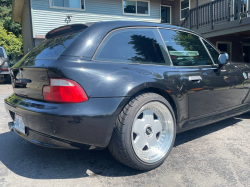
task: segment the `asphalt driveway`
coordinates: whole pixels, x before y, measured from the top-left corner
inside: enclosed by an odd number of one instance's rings
[[[21,138],[13,132],[9,132],[7,125],[9,119],[3,105],[3,99],[12,93],[12,89],[11,85],[0,85],[0,187],[5,186],[103,186],[193,186],[234,186],[250,186],[250,113],[245,114],[203,127],[179,134],[177,136],[176,142],[171,154],[162,166],[150,172],[138,172],[123,165],[116,161],[111,155],[108,150],[98,151],[66,150],[59,150],[40,147],[32,144]]]

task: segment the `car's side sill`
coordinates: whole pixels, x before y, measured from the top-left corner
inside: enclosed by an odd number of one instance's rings
[[[244,104],[237,108],[236,108],[226,111],[212,115],[197,119],[190,119],[184,122],[181,129],[180,127],[177,132],[181,132],[198,127],[206,125],[232,117],[242,114],[246,112],[250,111],[250,105],[248,104]],[[179,122],[178,126],[179,128],[181,124]]]

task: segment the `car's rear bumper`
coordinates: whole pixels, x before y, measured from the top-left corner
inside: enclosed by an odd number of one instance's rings
[[[91,98],[86,102],[74,104],[68,104],[50,103],[32,100],[17,96],[14,94],[5,100],[5,106],[7,110],[12,116],[14,118],[13,114],[17,114],[22,117],[26,127],[26,133],[25,135],[17,131],[16,132],[24,138],[36,144],[48,147],[55,148],[103,148],[108,145],[111,137],[115,121],[122,108],[129,98],[119,97],[121,98]]]

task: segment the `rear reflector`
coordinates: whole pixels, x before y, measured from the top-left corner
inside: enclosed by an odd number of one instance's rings
[[[65,79],[61,79],[51,78],[50,81],[50,85],[48,86],[44,86],[43,88],[43,92],[44,100],[52,102],[60,102],[73,103],[77,103],[84,102],[88,100],[88,98],[85,92],[81,86],[77,83],[71,80]]]
[[[8,71],[8,68],[1,68],[1,71]]]

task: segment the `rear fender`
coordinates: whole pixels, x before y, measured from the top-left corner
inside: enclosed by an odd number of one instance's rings
[[[111,62],[104,62],[88,61],[75,57],[61,57],[55,61],[49,66],[48,73],[49,77],[67,78],[76,81],[82,86],[89,98],[131,97],[143,90],[152,88],[161,90],[161,92],[168,94],[173,100],[180,115],[178,116],[177,121],[187,118],[187,98],[183,89],[183,83],[180,72],[173,66],[158,65],[150,64],[115,63]]]

